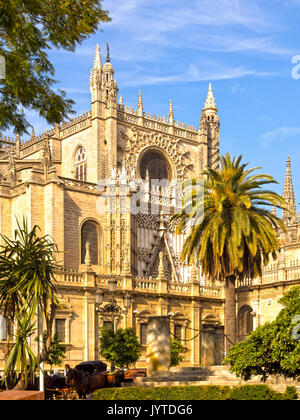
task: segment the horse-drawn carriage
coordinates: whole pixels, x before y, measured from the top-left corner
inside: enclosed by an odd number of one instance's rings
[[[98,389],[112,387],[120,387],[123,381],[124,382],[134,381],[135,377],[142,376],[146,376],[146,369],[134,369],[126,371],[121,370],[117,370],[114,372],[108,372],[106,364],[100,361],[93,361],[89,362],[83,362],[73,368],[68,365],[65,366],[65,375],[59,374],[60,375],[45,376],[45,399],[76,399],[76,394],[80,400]]]

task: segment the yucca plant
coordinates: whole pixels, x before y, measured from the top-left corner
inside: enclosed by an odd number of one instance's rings
[[[235,286],[237,278],[253,278],[261,274],[263,266],[269,264],[271,255],[275,260],[279,246],[276,229],[281,228],[285,230],[283,223],[277,216],[270,211],[270,206],[282,209],[285,205],[283,198],[273,191],[263,189],[264,185],[277,183],[272,176],[264,174],[255,175],[251,173],[259,168],[246,169],[247,164],[241,164],[242,156],[232,159],[228,153],[220,159],[220,170],[208,169],[202,174],[205,176],[203,197],[193,190],[184,197],[184,204],[182,212],[174,216],[172,220],[178,222],[177,233],[188,232],[182,251],[182,260],[188,262],[197,261],[207,279],[222,281],[225,285],[225,317],[226,349],[236,342],[236,317]]]
[[[35,327],[32,323],[30,313],[25,313],[22,319],[17,313],[16,317],[17,329],[14,340],[15,342],[6,361],[4,372],[4,381],[18,381],[19,386],[27,388],[28,383],[34,384],[34,375],[38,365],[38,361],[31,348],[30,349],[29,341],[30,337],[35,333]]]
[[[50,349],[53,323],[58,302],[56,295],[55,278],[55,270],[62,268],[55,262],[58,252],[56,244],[52,242],[48,236],[39,236],[38,233],[39,228],[36,224],[30,231],[24,218],[22,227],[17,221],[18,229],[15,230],[13,239],[1,235],[3,243],[0,253],[0,307],[5,317],[13,321],[18,317],[21,319],[28,316],[31,320],[35,317],[37,313],[41,313],[45,321],[47,339],[38,358],[39,363],[45,360]]]

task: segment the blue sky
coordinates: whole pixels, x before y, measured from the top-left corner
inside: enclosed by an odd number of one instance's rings
[[[143,91],[144,111],[167,117],[169,99],[173,99],[175,119],[198,127],[201,113],[208,89],[208,82],[212,82],[221,120],[220,140],[222,153],[229,152],[234,155],[243,154],[245,160],[252,166],[262,166],[265,172],[273,175],[279,182],[283,183],[287,156],[291,157],[296,197],[300,202],[300,167],[299,163],[300,145],[300,80],[292,77],[294,56],[300,55],[299,33],[300,9],[300,0],[198,0],[105,0],[102,6],[110,11],[112,22],[102,26],[102,30],[85,41],[75,52],[54,51],[49,54],[56,68],[56,79],[60,81],[58,87],[67,91],[68,96],[76,101],[75,110],[80,114],[90,109],[89,77],[95,51],[96,43],[100,44],[104,60],[106,40],[110,43],[111,58],[119,88],[125,104],[136,107],[139,88]],[[33,114],[29,113],[31,123],[35,126],[36,134],[48,127]]]

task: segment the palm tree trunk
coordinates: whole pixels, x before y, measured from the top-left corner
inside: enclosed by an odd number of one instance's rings
[[[225,349],[227,355],[229,350],[236,342],[237,331],[236,318],[236,308],[235,285],[235,276],[230,276],[226,278],[225,293]]]
[[[23,357],[22,356],[21,367],[20,378],[16,385],[15,384],[14,390],[26,390],[25,377],[25,366],[23,361]]]
[[[41,351],[37,358],[38,359],[38,363],[40,364],[46,360],[50,351],[53,326],[54,321],[57,308],[57,305],[52,302],[50,305],[50,314],[48,314],[48,310],[46,309],[46,311],[44,315],[46,323],[46,342],[43,346]],[[47,308],[47,305],[44,307]]]
[[[10,323],[10,319],[8,318],[6,318],[6,340],[4,346],[4,351],[3,351],[5,356],[4,359],[6,359],[9,353],[10,347],[10,343],[12,340],[11,327]]]

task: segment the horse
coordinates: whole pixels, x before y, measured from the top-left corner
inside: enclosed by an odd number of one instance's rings
[[[80,399],[86,399],[87,394],[89,394],[98,389],[106,387],[106,377],[100,372],[96,372],[92,374],[87,373],[77,369],[76,368],[72,369],[69,365],[65,365],[66,375],[66,384],[69,386],[75,386],[76,392]]]

